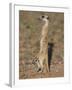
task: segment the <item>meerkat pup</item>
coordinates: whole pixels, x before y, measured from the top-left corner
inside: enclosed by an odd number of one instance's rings
[[[43,15],[45,16],[41,16],[40,19],[40,21],[41,19],[44,23],[42,27],[41,34],[40,47],[40,51],[39,52],[33,61],[33,64],[37,64],[38,68],[37,72],[38,71],[39,73],[39,71],[43,72],[44,68],[44,63],[46,63],[46,69],[49,73],[48,59],[48,30],[49,20],[49,16]]]

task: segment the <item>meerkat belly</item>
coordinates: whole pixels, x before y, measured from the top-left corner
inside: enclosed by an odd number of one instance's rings
[[[39,60],[41,61],[39,61],[41,65],[42,66],[44,62],[46,55],[43,51],[41,54],[40,52]]]
[[[40,42],[41,52],[45,52],[46,53],[48,46],[48,37],[42,37],[41,41]]]
[[[47,36],[48,32],[48,29],[46,28],[45,27],[42,31],[42,36]]]

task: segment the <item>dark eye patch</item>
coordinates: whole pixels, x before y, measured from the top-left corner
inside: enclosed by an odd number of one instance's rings
[[[44,16],[41,17],[44,18]]]

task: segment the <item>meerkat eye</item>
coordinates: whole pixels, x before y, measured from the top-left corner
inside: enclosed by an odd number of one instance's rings
[[[44,16],[41,17],[44,18]]]

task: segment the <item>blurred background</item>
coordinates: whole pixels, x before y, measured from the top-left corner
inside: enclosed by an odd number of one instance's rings
[[[48,12],[42,12],[26,11],[19,11],[19,79],[23,79],[36,78],[45,78],[49,77],[47,78],[54,77],[63,77],[64,75],[64,13]],[[33,63],[31,63],[33,59],[38,53],[40,49],[40,43],[41,35],[41,31],[43,24],[43,22],[38,19],[38,18],[43,15],[48,15],[50,19],[49,22],[48,35],[48,39],[49,45],[52,51],[52,57],[50,63],[50,72],[48,73],[42,73],[36,72],[35,67],[35,66],[31,64]],[[53,47],[51,46],[52,44],[53,46]]]

